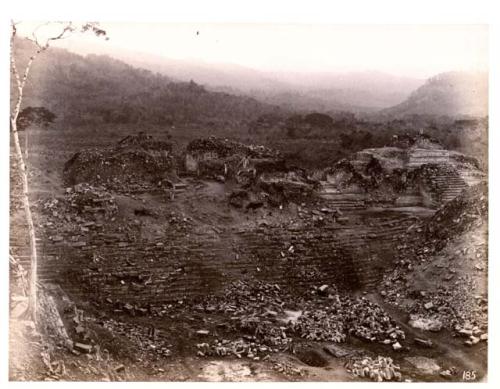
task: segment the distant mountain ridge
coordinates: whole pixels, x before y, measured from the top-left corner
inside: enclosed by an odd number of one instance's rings
[[[196,68],[183,69],[179,61],[177,72],[166,76],[170,64],[161,73],[136,66],[153,66],[150,59],[138,57],[128,52],[128,59],[118,59],[105,55],[90,54],[83,56],[64,49],[52,48],[36,59],[27,87],[24,106],[45,106],[57,114],[59,120],[74,124],[123,123],[149,123],[161,125],[173,125],[179,123],[202,123],[214,126],[221,124],[247,124],[270,112],[285,117],[295,112],[320,112],[330,114],[347,111],[359,114],[362,118],[389,120],[411,115],[464,116],[485,117],[488,113],[488,76],[482,73],[447,72],[431,78],[421,85],[422,80],[393,76],[379,72],[333,73],[302,75],[284,72],[280,74],[265,73],[235,65],[212,68],[210,64],[197,63],[199,80],[178,81],[177,77]],[[16,57],[21,63],[27,60],[33,48],[31,42],[19,38],[16,42]],[[203,85],[203,80],[215,83],[229,82],[228,86]],[[158,70],[166,63],[159,62]]]
[[[297,111],[314,111],[333,112],[337,111],[370,112],[396,105],[408,97],[410,93],[423,84],[424,79],[399,76],[377,71],[337,72],[296,72],[262,71],[236,64],[210,63],[198,60],[174,59],[148,53],[136,53],[110,47],[108,54],[131,65],[159,73],[177,81],[188,82],[192,80],[212,91],[222,91],[237,95],[244,95],[253,97],[265,103],[281,106],[286,109]],[[78,49],[84,52],[92,53],[92,47]]]
[[[488,75],[484,73],[452,72],[449,72],[440,74],[428,79],[424,84],[413,92],[406,100],[399,104],[387,109],[381,110],[380,114],[393,117],[402,117],[410,115],[465,116],[483,117],[488,115]]]
[[[394,105],[404,100],[413,91],[422,84],[424,80],[413,78],[395,76],[381,72],[311,73],[288,73],[266,72],[252,69],[237,65],[222,64],[193,63],[188,61],[165,59],[158,59],[158,63],[151,62],[143,58],[139,60],[131,58],[124,58],[125,61],[150,70],[156,71],[174,79],[185,81],[193,80],[210,90],[219,91],[229,91],[233,94],[246,95],[257,99],[262,102],[283,107],[285,109],[296,111],[312,111],[333,112],[340,111],[363,112],[371,112]]]

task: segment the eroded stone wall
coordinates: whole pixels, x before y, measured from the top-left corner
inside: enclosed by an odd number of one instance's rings
[[[247,277],[253,277],[297,289],[334,283],[341,287],[352,289],[369,287],[379,280],[382,270],[391,263],[394,251],[398,244],[398,237],[412,225],[419,224],[415,217],[401,215],[386,217],[373,217],[361,224],[343,226],[339,224],[317,226],[311,225],[269,226],[265,225],[254,229],[229,228],[221,232],[187,233],[179,232],[154,241],[129,241],[125,235],[96,233],[89,235],[84,241],[70,242],[65,241],[47,242],[40,246],[41,258],[39,265],[39,277],[41,281],[57,283],[68,293],[84,298],[101,301],[130,303],[139,306],[154,306],[179,300],[200,297],[220,290],[231,281]]]

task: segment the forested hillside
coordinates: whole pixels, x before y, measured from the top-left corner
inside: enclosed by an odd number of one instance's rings
[[[59,125],[87,125],[108,123],[119,124],[138,124],[171,125],[192,123],[201,124],[244,124],[263,114],[280,111],[275,107],[259,102],[252,98],[219,92],[209,92],[202,86],[194,82],[174,82],[166,76],[130,66],[123,62],[106,56],[94,55],[81,56],[62,49],[52,48],[41,54],[34,63],[25,95],[24,106],[44,106],[57,115]],[[22,66],[34,51],[33,45],[28,40],[17,40],[15,53],[18,63]]]

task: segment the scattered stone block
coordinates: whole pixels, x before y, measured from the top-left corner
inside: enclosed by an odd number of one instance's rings
[[[92,345],[77,342],[74,344],[74,348],[81,352],[88,353],[90,353],[92,350]]]
[[[433,302],[429,302],[425,304],[424,303],[424,308],[428,310],[433,308],[434,306]]]
[[[115,372],[119,373],[124,371],[125,370],[125,366],[122,364],[118,365],[115,369]]]
[[[423,339],[419,338],[415,338],[414,340],[416,344],[429,348],[432,348],[433,346],[433,342],[430,340]]]

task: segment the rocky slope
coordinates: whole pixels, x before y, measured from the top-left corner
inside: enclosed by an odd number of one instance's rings
[[[471,346],[487,339],[487,312],[488,296],[487,292],[488,256],[487,240],[488,230],[487,221],[488,215],[487,184],[480,184],[467,190],[439,210],[422,229],[414,229],[408,233],[405,243],[400,246],[399,261],[397,267],[386,276],[381,294],[391,303],[409,313],[411,320],[410,325],[438,332],[441,328],[447,328],[464,337],[465,344]]]

